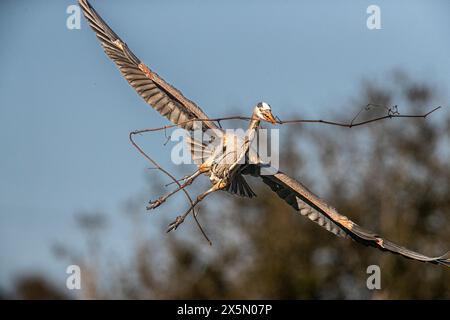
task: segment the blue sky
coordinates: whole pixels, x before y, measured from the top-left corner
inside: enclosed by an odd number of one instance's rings
[[[323,118],[337,107],[334,101],[345,101],[359,92],[361,79],[380,79],[395,68],[401,68],[417,79],[440,84],[439,90],[444,93],[450,88],[449,1],[271,1],[267,0],[187,1],[92,0],[93,5],[140,59],[193,100],[211,117],[239,114],[248,115],[256,102],[263,100],[270,103],[275,113],[282,118],[294,113],[299,116]],[[78,246],[81,238],[73,218],[74,213],[86,210],[105,210],[115,222],[110,242],[126,251],[125,234],[121,229],[118,209],[124,201],[143,189],[148,165],[129,145],[128,134],[131,130],[165,125],[166,121],[146,105],[127,84],[103,52],[93,33],[83,19],[81,30],[68,30],[66,8],[75,1],[1,0],[0,5],[0,34],[2,41],[0,52],[0,288],[8,286],[15,274],[38,270],[61,278],[65,269],[52,255],[50,247],[55,241]],[[381,7],[381,30],[368,30],[366,9],[372,3]],[[161,149],[161,140],[148,135],[146,147]],[[157,156],[167,162],[170,154],[168,149]]]

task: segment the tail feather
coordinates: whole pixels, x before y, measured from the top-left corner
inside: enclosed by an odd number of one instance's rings
[[[257,196],[248,184],[243,176],[239,174],[236,174],[233,178],[229,187],[227,190],[232,193],[245,197],[252,198]]]

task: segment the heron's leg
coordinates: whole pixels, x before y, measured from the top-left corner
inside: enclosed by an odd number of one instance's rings
[[[198,170],[191,175],[184,178],[185,182],[179,186],[174,190],[163,196],[162,196],[156,200],[152,201],[150,201],[148,207],[147,205],[147,210],[149,210],[154,209],[158,207],[163,203],[171,196],[181,190],[190,185],[195,179],[197,177],[202,173],[200,170]]]
[[[227,184],[221,181],[214,185],[209,189],[205,192],[199,195],[194,201],[191,205],[189,209],[182,215],[177,217],[175,221],[168,225],[167,233],[173,230],[176,230],[179,225],[184,222],[185,219],[188,214],[193,210],[196,205],[200,202],[208,195],[219,190],[220,190],[224,189],[227,185]]]

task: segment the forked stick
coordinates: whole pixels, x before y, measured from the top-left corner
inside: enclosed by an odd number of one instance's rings
[[[183,191],[191,205],[192,206],[193,206],[193,202],[188,192],[183,188],[181,188],[181,185],[179,181],[171,174],[166,170],[163,168],[154,160],[143,151],[135,142],[132,135],[136,134],[132,132],[129,134],[129,138],[133,146],[149,161],[154,165],[156,169],[164,173],[165,174],[177,184],[179,188]],[[196,214],[194,210],[192,210],[194,219],[200,231],[209,244],[212,245],[212,243],[204,231],[196,216]]]

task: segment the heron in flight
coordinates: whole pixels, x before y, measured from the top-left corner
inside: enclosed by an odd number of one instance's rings
[[[193,102],[189,100],[178,90],[169,84],[137,58],[129,48],[105,22],[87,0],[79,0],[80,7],[107,55],[115,64],[128,82],[149,105],[172,122],[188,131],[201,130],[212,130],[223,143],[219,144],[221,150],[214,149],[207,151],[203,143],[191,139],[191,145],[200,149],[205,155],[198,164],[198,170],[193,174],[185,179],[185,182],[172,192],[150,203],[149,209],[153,209],[159,206],[170,196],[193,182],[195,178],[203,174],[209,177],[212,186],[194,200],[189,211],[211,193],[221,190],[251,198],[255,195],[245,179],[249,175],[260,178],[270,189],[302,215],[339,237],[350,238],[359,243],[419,261],[450,266],[450,258],[449,253],[439,257],[430,257],[413,251],[387,240],[375,233],[361,227],[337,211],[309,190],[302,184],[279,170],[270,174],[261,174],[264,163],[256,161],[249,161],[250,145],[262,121],[276,123],[269,104],[262,102],[255,106],[244,138],[237,139],[238,143],[231,143],[237,137],[229,137],[215,122],[210,120],[202,110]],[[182,221],[179,216],[176,221],[169,225],[169,231],[176,228]]]

